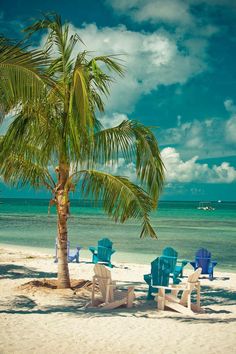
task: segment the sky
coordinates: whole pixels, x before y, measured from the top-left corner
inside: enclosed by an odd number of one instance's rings
[[[67,1],[61,0],[17,0],[0,0],[0,33],[11,38],[22,38],[22,29],[36,18],[40,18],[42,13],[54,11],[61,15],[63,19],[70,23],[72,31],[77,32],[83,40],[85,47],[80,46],[78,50],[86,49],[96,54],[119,54],[125,64],[126,69],[125,78],[117,78],[112,87],[111,95],[106,103],[106,113],[100,119],[105,127],[115,126],[125,119],[135,119],[147,125],[156,127],[154,131],[157,138],[166,170],[166,185],[160,200],[209,200],[236,201],[236,63],[236,0],[88,0],[84,1],[74,0]],[[0,183],[1,197],[47,197],[44,191],[36,192],[27,189],[17,190]],[[133,163],[128,165],[121,159],[112,172],[134,178],[135,171]],[[34,46],[42,46],[46,35],[34,39]],[[10,119],[8,116],[0,129],[1,133],[5,131]]]

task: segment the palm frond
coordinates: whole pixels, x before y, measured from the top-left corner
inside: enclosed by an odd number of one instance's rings
[[[115,221],[123,223],[130,218],[135,218],[142,219],[142,228],[140,236],[141,237],[149,236],[153,238],[157,237],[155,232],[150,223],[149,214],[153,209],[153,201],[145,191],[141,188],[129,181],[127,178],[119,176],[114,176],[108,173],[92,170],[84,170],[79,172],[79,177],[82,182],[82,193],[84,197],[93,197],[96,202],[101,201],[104,209],[110,217],[111,216]]]
[[[47,55],[43,52],[38,50],[27,51],[27,45],[15,44],[3,37],[0,37],[0,96],[5,99],[3,102],[7,107],[11,107],[19,102],[24,102],[30,99],[35,99],[35,97],[42,97],[45,93],[45,81],[47,84],[52,83],[45,75],[43,69],[48,63]]]
[[[124,157],[127,162],[136,161],[136,168],[137,178],[140,179],[141,183],[147,186],[147,188],[156,202],[164,184],[164,166],[162,162],[160,153],[156,139],[150,129],[138,122],[125,120],[119,126],[103,130],[96,133],[94,137],[93,158],[92,156],[93,163],[98,162],[102,164],[117,162],[120,157]]]
[[[112,162],[117,162],[120,156],[124,157],[127,161],[131,162],[134,157],[135,151],[135,144],[134,133],[130,121],[124,120],[122,123],[115,127],[102,130],[94,134],[93,161],[102,164],[106,164]]]
[[[147,127],[138,122],[134,121],[130,124],[132,124],[132,128],[134,132],[136,140],[136,169],[137,175],[141,182],[146,184],[148,192],[152,195],[154,199],[156,204],[163,187],[165,179],[164,170],[164,165],[162,161],[160,152],[157,141],[154,135],[151,130]]]
[[[48,169],[32,161],[25,156],[17,153],[11,152],[8,156],[4,155],[4,159],[0,158],[1,161],[0,166],[0,172],[5,182],[6,182],[13,186],[22,187],[26,186],[29,184],[36,189],[42,188],[43,185],[52,192],[55,184],[51,175],[50,174]]]

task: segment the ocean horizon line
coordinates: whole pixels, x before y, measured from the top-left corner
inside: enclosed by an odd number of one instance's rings
[[[195,200],[159,200],[158,203],[169,203],[173,202],[188,203],[192,203],[196,202],[197,203],[201,202],[218,203],[236,203],[236,200],[220,200],[214,199],[216,200],[204,199],[197,199]],[[50,200],[50,197],[46,198],[48,197],[0,197],[0,201],[3,200],[43,200],[47,201]],[[90,199],[74,198],[73,197],[69,199],[72,201],[87,202],[95,202],[93,199]],[[100,200],[96,202],[103,202]]]

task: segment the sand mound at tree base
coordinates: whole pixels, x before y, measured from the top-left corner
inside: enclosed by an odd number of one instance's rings
[[[71,288],[69,289],[57,289],[57,280],[55,279],[46,279],[46,278],[42,280],[33,280],[26,283],[18,287],[21,291],[22,290],[29,292],[34,293],[38,291],[43,292],[62,291],[73,291],[74,294],[77,294],[77,292],[81,292],[85,290],[89,291],[90,293],[92,285],[92,282],[88,280],[81,279],[75,280],[77,279],[71,279]]]

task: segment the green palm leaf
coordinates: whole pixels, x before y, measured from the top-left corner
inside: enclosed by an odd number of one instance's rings
[[[141,188],[129,181],[127,178],[119,176],[114,176],[108,173],[92,170],[79,171],[80,178],[82,181],[82,192],[84,197],[92,196],[96,202],[101,201],[104,209],[116,222],[118,221],[122,223],[131,218],[135,218],[142,219],[142,230],[140,236],[141,237],[149,236],[153,238],[157,237],[155,232],[150,223],[149,214],[154,208],[153,201],[147,193]]]
[[[146,186],[156,202],[162,189],[164,181],[164,166],[162,162],[159,149],[155,137],[149,128],[146,127],[138,122],[125,120],[118,126],[100,131],[95,134],[95,143],[93,149],[93,161],[104,164],[111,163],[118,160],[121,156],[125,158],[127,162],[136,161],[136,168],[137,178]]]
[[[6,108],[7,111],[19,102],[23,102],[43,96],[45,87],[45,81],[52,83],[44,74],[42,68],[49,63],[48,62],[46,54],[38,50],[27,52],[27,46],[19,44],[14,44],[4,37],[0,37],[0,95],[2,103]]]

